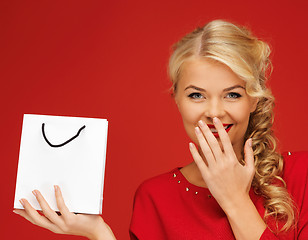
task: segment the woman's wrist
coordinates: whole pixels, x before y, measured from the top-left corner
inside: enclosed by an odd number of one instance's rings
[[[231,198],[227,198],[222,201],[218,202],[220,206],[226,214],[227,216],[231,216],[236,214],[239,211],[243,210],[243,208],[251,207],[251,205],[255,206],[254,205],[250,198],[251,197],[247,194],[241,195],[236,194]]]
[[[249,195],[248,194],[246,195],[238,195],[232,199],[230,199],[224,204],[224,208],[223,209],[227,216],[229,215],[230,216],[236,215],[238,212],[248,208],[254,207],[254,205]]]
[[[228,209],[224,210],[226,214],[234,234],[237,239],[259,239],[266,228],[266,224],[259,214],[254,204],[248,195],[247,197],[244,197],[237,201],[236,204],[231,205]]]
[[[91,237],[88,239],[95,240],[114,240],[116,239],[110,227],[105,223],[103,219],[102,218],[98,226],[97,225],[95,231],[94,229],[93,237]]]

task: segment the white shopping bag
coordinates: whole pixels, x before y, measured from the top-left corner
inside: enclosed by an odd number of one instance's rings
[[[98,214],[102,214],[103,186],[104,180],[107,138],[108,121],[106,119],[71,117],[24,114],[19,158],[14,205],[14,208],[22,209],[23,208],[19,201],[22,198],[26,198],[35,209],[42,210],[31,191],[38,189],[43,195],[53,210],[58,211],[54,193],[54,185],[59,185],[62,191],[65,203],[70,211],[78,213]]]

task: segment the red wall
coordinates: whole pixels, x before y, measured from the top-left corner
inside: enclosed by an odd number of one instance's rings
[[[141,1],[98,1],[56,0],[45,1],[1,0],[0,5],[0,45],[1,61],[0,65],[1,87],[1,151],[2,165],[0,202],[1,208],[1,239],[80,239],[76,237],[68,237],[54,234],[34,226],[12,213],[23,113],[29,113],[107,118],[109,123],[106,177],[104,196],[103,216],[106,222],[110,224],[118,239],[128,239],[128,230],[132,207],[134,193],[138,185],[145,179],[192,161],[188,148],[188,142],[180,117],[174,104],[167,91],[170,86],[166,72],[166,68],[171,45],[186,33],[212,19],[222,18],[250,26],[257,35],[270,42],[274,50],[273,55],[274,72],[270,84],[276,98],[276,131],[280,141],[280,148],[285,151],[290,151],[307,149],[307,88],[308,22],[306,1],[232,1],[228,0],[214,1],[201,0],[195,1],[171,0]]]

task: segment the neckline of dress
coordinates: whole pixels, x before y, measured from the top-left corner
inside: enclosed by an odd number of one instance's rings
[[[186,186],[184,187],[188,187],[190,190],[200,192],[209,193],[210,195],[210,192],[208,188],[198,186],[193,184],[187,180],[180,170],[183,167],[177,167],[172,171],[173,177],[179,181],[181,182],[179,184],[183,183]]]

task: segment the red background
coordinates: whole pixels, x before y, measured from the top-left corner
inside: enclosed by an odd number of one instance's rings
[[[1,239],[83,239],[78,237],[56,235],[33,225],[12,213],[23,114],[27,113],[107,118],[109,122],[106,174],[104,194],[103,217],[110,225],[119,239],[128,239],[128,230],[135,190],[143,180],[192,161],[188,148],[188,140],[175,105],[167,91],[170,86],[166,72],[166,68],[171,45],[195,27],[213,19],[221,18],[234,21],[249,26],[255,34],[269,42],[274,50],[272,55],[274,70],[270,84],[276,98],[276,133],[280,140],[280,150],[290,151],[307,149],[307,73],[308,37],[307,26],[308,22],[306,1],[271,1],[267,0],[251,1],[232,1],[228,0],[214,1],[185,1],[181,0],[131,1],[78,1],[74,0],[56,1],[30,1],[2,0],[0,4],[1,100],[1,151],[2,155],[1,194]]]

